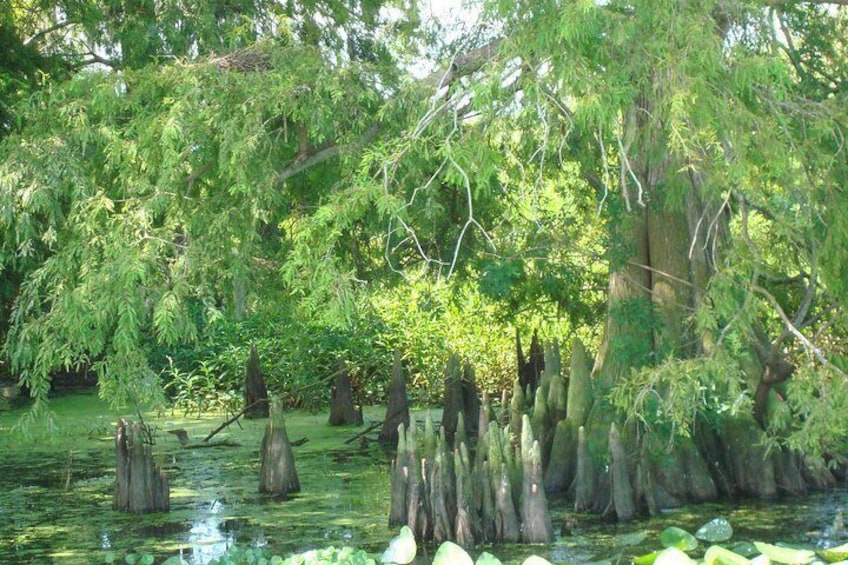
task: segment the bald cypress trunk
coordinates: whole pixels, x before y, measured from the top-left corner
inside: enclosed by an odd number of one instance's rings
[[[262,439],[260,453],[261,457],[259,491],[263,493],[270,493],[283,497],[300,491],[300,484],[296,469],[292,448],[287,433],[282,407],[276,402],[272,409],[271,417],[266,425],[265,433]]]
[[[392,446],[398,445],[398,427],[401,423],[408,428],[410,421],[409,408],[401,354],[399,350],[395,350],[392,371],[392,378],[388,388],[388,398],[386,415],[379,436],[379,440],[383,445]]]
[[[249,356],[246,364],[244,392],[245,418],[254,419],[267,418],[269,415],[269,404],[267,388],[264,379],[260,363],[260,359],[255,345],[251,345]]]
[[[113,510],[134,513],[143,513],[169,510],[169,485],[167,477],[153,459],[149,432],[144,425],[125,419],[120,419],[116,429],[116,485],[113,501]]]

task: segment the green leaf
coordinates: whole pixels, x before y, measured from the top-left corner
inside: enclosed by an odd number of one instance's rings
[[[491,554],[487,552],[482,552],[478,557],[474,565],[502,565],[502,562],[497,558]]]
[[[661,544],[666,548],[676,548],[685,551],[691,551],[698,547],[698,542],[692,534],[678,527],[671,526],[667,528],[661,533],[660,538]]]
[[[525,559],[522,563],[522,565],[552,565],[549,561],[545,559],[535,555],[531,555]]]
[[[382,555],[381,560],[382,563],[392,563],[400,565],[405,565],[411,562],[415,557],[417,550],[417,545],[412,530],[407,526],[403,526],[400,531],[399,535],[391,540],[389,546]]]
[[[733,536],[733,530],[728,520],[722,517],[718,517],[701,526],[694,535],[698,539],[713,543],[727,541]]]
[[[811,550],[782,547],[766,543],[754,541],[754,545],[760,553],[766,556],[772,561],[789,565],[800,564],[806,564],[812,562],[815,557],[815,552]]]
[[[473,565],[473,560],[463,548],[453,542],[447,541],[441,544],[433,558],[433,565]]]
[[[727,549],[735,553],[743,556],[748,558],[752,558],[758,554],[758,550],[751,542],[747,541],[742,541],[731,544]]]
[[[690,558],[687,554],[680,549],[675,547],[669,547],[662,551],[656,558],[653,565],[695,565],[696,562]]]
[[[817,550],[816,553],[824,560],[829,563],[833,563],[841,561],[848,560],[848,543],[839,546]]]
[[[658,550],[653,552],[632,558],[635,565],[653,565],[655,561],[660,554],[662,550]]]
[[[714,545],[707,550],[704,556],[705,565],[751,565],[751,561],[745,557],[720,546]]]
[[[641,543],[647,539],[648,533],[647,531],[642,531],[638,532],[632,533],[622,535],[617,537],[615,541],[616,547],[623,547],[637,545]]]

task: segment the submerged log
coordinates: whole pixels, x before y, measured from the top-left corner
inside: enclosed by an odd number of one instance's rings
[[[116,471],[117,479],[113,502],[113,509],[121,512],[142,513],[169,510],[169,486],[167,476],[154,462],[148,432],[145,426],[126,419],[119,419],[116,430],[116,452],[117,458]]]
[[[259,491],[263,493],[269,493],[284,497],[289,494],[299,492],[300,486],[291,445],[287,435],[282,408],[278,403],[274,403],[270,420],[266,425],[265,433],[262,440],[260,452],[261,458]]]
[[[363,421],[361,410],[358,410],[354,400],[353,390],[351,385],[349,373],[343,366],[337,373],[331,388],[331,400],[329,420],[329,426],[362,425]]]
[[[254,419],[267,418],[269,415],[269,406],[267,389],[261,369],[259,356],[255,345],[251,345],[250,353],[247,361],[245,370],[244,403],[245,410],[243,415],[248,419]]]
[[[402,422],[405,427],[409,426],[410,419],[406,386],[403,373],[403,366],[400,351],[395,350],[392,372],[392,378],[388,388],[387,412],[379,436],[379,442],[386,446],[396,446],[398,441],[398,427]]]

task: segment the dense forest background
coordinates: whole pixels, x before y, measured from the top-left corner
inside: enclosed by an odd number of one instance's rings
[[[383,402],[394,349],[403,351],[413,397],[423,402],[440,401],[447,354],[457,352],[475,366],[480,387],[495,393],[512,386],[516,334],[560,341],[566,356],[578,337],[593,356],[591,421],[625,420],[665,442],[692,436],[699,422],[716,426],[743,413],[770,444],[841,462],[848,450],[848,347],[845,309],[848,304],[848,164],[845,140],[848,9],[838,0],[555,1],[487,0],[445,23],[431,19],[417,2],[369,0],[12,0],[0,6],[0,325],[4,342],[0,378],[19,383],[34,399],[32,418],[41,417],[54,382],[89,374],[105,399],[146,404],[172,400],[203,409],[238,398],[244,361],[251,343],[261,352],[269,387],[291,405],[315,407],[327,399],[327,379],[343,361],[352,371],[361,402]]]

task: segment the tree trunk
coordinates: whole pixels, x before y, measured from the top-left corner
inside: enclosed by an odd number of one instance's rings
[[[331,400],[329,420],[329,426],[359,425],[363,424],[361,411],[357,409],[348,371],[342,366],[339,370],[331,388]]]
[[[397,445],[398,439],[398,426],[402,423],[405,427],[409,426],[410,420],[405,380],[403,374],[403,366],[400,352],[395,349],[392,373],[392,379],[388,388],[388,398],[386,415],[379,436],[380,444],[393,447]]]
[[[260,364],[260,360],[255,345],[251,345],[250,353],[246,365],[244,394],[245,418],[254,419],[267,418],[269,415],[269,408],[267,388],[265,383]]]
[[[149,433],[143,424],[138,424],[126,419],[120,419],[116,429],[116,452],[117,458],[116,471],[117,479],[113,502],[113,510],[134,513],[142,513],[169,510],[169,486],[167,477],[161,469],[154,463],[149,438]]]
[[[278,403],[274,403],[272,415],[266,426],[260,449],[261,458],[259,492],[269,493],[284,497],[291,493],[296,493],[300,491],[300,486],[291,445],[287,433],[282,408]]]

